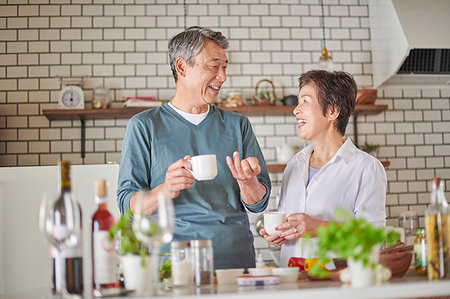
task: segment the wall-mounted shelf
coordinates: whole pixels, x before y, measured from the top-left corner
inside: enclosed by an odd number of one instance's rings
[[[284,170],[286,166],[286,164],[267,164],[267,169],[269,173],[280,173],[284,172]],[[387,161],[380,161],[385,168],[389,167],[390,165],[390,161],[386,160]]]
[[[129,119],[134,115],[150,108],[146,107],[144,108],[120,108],[98,109],[44,109],[43,113],[50,121],[57,120],[81,120],[81,155],[83,159],[85,156],[85,120],[106,119]],[[274,116],[293,115],[293,110],[295,106],[240,106],[242,107],[228,108],[223,107],[223,109],[243,114],[249,116],[256,116],[269,115]],[[355,144],[358,144],[357,139],[357,118],[359,114],[375,115],[387,109],[387,105],[356,105],[353,115],[354,119],[354,138]],[[281,169],[281,166],[274,166],[274,170],[269,172],[282,172],[285,168]]]
[[[108,109],[44,109],[43,114],[50,120],[77,120],[82,119],[86,120],[99,119],[127,119],[138,113],[151,108],[110,108]],[[230,108],[220,107],[223,109],[243,114],[248,116],[277,115],[293,115],[294,106],[241,106],[243,107]],[[366,114],[375,115],[387,109],[387,105],[356,105],[354,114]]]

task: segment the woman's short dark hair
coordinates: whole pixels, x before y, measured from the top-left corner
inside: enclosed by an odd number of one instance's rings
[[[336,128],[343,136],[344,134],[350,117],[354,111],[357,91],[357,85],[354,79],[349,73],[337,71],[331,72],[320,70],[311,70],[301,75],[299,79],[299,84],[300,90],[304,85],[313,84],[317,93],[319,103],[321,106],[323,113],[325,116],[328,108],[339,110],[339,115],[335,123]]]

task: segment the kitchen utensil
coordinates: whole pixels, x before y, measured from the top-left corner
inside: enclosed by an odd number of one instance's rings
[[[296,106],[298,102],[298,99],[296,95],[288,95],[283,98],[282,101],[285,106]]]

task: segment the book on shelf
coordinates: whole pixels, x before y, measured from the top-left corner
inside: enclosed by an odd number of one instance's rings
[[[164,102],[162,101],[156,100],[156,98],[154,97],[128,97],[124,99],[124,103],[123,106],[126,107],[158,107],[164,104]]]

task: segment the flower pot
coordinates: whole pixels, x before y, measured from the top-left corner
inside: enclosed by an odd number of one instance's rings
[[[132,255],[130,254],[128,255],[121,256],[121,260],[124,278],[125,288],[128,290],[134,290],[137,295],[152,294],[153,290],[152,286],[156,283],[156,279],[153,269],[153,265],[152,256],[145,256],[145,266],[142,266],[142,257],[138,255]]]
[[[366,267],[359,261],[355,261],[352,259],[348,259],[348,265],[350,272],[351,286],[357,288],[363,287],[372,286],[376,284],[376,275],[375,270],[368,266]]]

